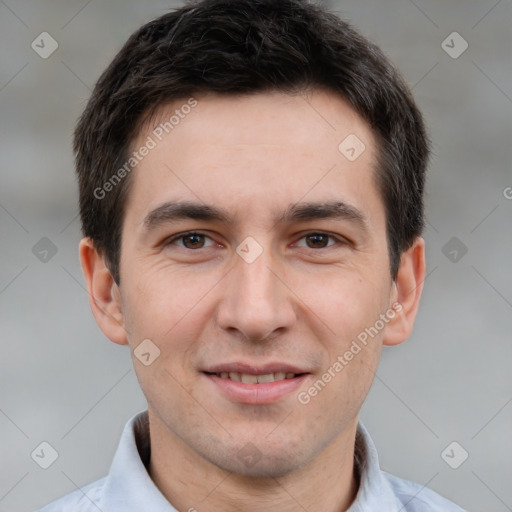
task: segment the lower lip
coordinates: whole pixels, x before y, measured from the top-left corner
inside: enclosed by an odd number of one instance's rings
[[[304,374],[294,378],[271,382],[263,383],[245,383],[236,381],[226,378],[222,378],[215,375],[203,373],[207,378],[226,395],[233,401],[245,404],[257,404],[259,405],[275,403],[292,393],[297,391],[306,379],[308,378],[309,374]]]

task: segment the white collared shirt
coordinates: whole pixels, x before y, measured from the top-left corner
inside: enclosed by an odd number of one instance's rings
[[[148,411],[144,411],[131,418],[126,425],[108,475],[100,480],[93,482],[62,497],[42,508],[37,512],[177,512],[152,481],[146,469],[150,455]],[[347,512],[464,512],[463,509],[420,484],[408,481],[389,474],[380,469],[376,448],[366,429],[360,422],[357,429],[355,449],[355,463],[360,475],[360,484],[356,498]],[[195,510],[193,503],[187,510]]]

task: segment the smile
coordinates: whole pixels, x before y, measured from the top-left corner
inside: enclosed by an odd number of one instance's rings
[[[256,405],[267,405],[277,403],[295,395],[306,379],[312,377],[312,374],[299,367],[292,366],[286,363],[276,363],[257,365],[245,363],[236,363],[222,364],[205,369],[201,372],[207,379],[214,392],[234,403]]]
[[[251,374],[236,372],[221,372],[219,373],[214,373],[214,375],[223,379],[229,379],[233,381],[240,382],[248,384],[265,383],[281,381],[288,379],[292,379],[298,375],[289,371],[288,373],[282,372],[271,373],[256,375]]]

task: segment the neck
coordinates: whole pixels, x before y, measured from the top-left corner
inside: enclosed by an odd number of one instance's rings
[[[271,509],[287,512],[302,510],[314,512],[342,512],[347,510],[355,498],[359,484],[354,465],[354,446],[357,421],[343,432],[319,454],[314,459],[298,469],[278,478],[251,477],[228,472],[206,460],[157,421],[153,421],[150,414],[151,461],[148,470],[153,481],[165,497],[177,510],[192,512],[233,512],[241,510],[245,512],[265,512]]]

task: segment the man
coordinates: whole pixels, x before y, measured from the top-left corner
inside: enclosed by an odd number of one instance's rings
[[[337,17],[312,4],[295,0],[209,0],[190,4],[151,22],[132,35],[98,82],[74,134],[83,232],[80,254],[95,319],[109,340],[130,346],[137,375],[149,408],[128,422],[108,476],[50,504],[42,511],[168,512],[287,511],[461,511],[459,507],[422,486],[381,472],[371,437],[357,419],[374,377],[382,345],[398,345],[411,335],[425,274],[422,200],[428,145],[422,118],[402,79],[380,51]]]

